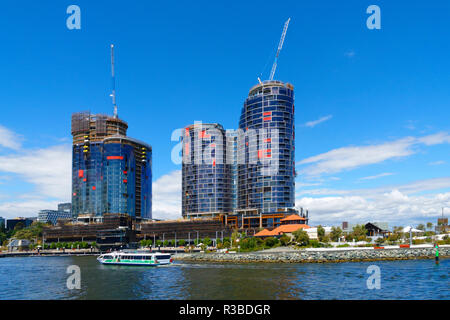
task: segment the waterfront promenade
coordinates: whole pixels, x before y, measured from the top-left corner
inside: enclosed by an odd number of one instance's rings
[[[174,255],[174,260],[197,262],[212,262],[245,263],[258,262],[277,263],[281,262],[288,263],[315,263],[338,262],[351,262],[391,260],[430,259],[434,259],[436,250],[431,245],[420,245],[409,248],[402,248],[395,246],[379,248],[369,247],[337,248],[318,248],[298,249],[281,247],[267,250],[253,252],[239,253],[183,253]],[[439,247],[440,258],[450,258],[450,245],[443,245]]]
[[[39,252],[36,250],[24,251],[20,251],[8,252],[6,251],[0,252],[0,258],[9,257],[33,256],[54,256],[65,255],[63,256],[72,255],[97,255],[101,253],[97,250],[85,249],[66,249],[64,250],[51,249],[47,250],[42,250]]]

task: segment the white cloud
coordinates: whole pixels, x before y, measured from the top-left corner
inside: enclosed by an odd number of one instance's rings
[[[418,138],[414,137],[408,137],[376,145],[344,147],[332,150],[322,154],[307,158],[297,163],[297,165],[309,165],[302,169],[299,173],[309,176],[319,176],[322,174],[328,174],[335,173],[347,170],[351,170],[362,166],[374,164],[393,159],[397,159],[417,153],[416,147],[421,144],[428,146],[445,143],[450,143],[450,134],[443,132],[440,133],[426,136]]]
[[[441,165],[446,163],[445,161],[441,160],[438,161],[430,162],[429,165]]]
[[[26,194],[3,194],[0,206],[0,215],[5,217],[24,216],[35,216],[40,209],[55,208],[58,203],[69,201],[71,190],[71,161],[72,153],[70,145],[65,144],[46,148],[34,149],[29,149],[23,148],[21,142],[23,137],[1,126],[0,127],[0,145],[14,151],[5,155],[0,155],[0,183],[4,184],[19,181],[34,186],[33,190]]]
[[[152,214],[153,218],[158,219],[181,219],[181,170],[176,170],[162,176],[154,182],[153,181],[152,190],[153,195]]]
[[[311,128],[323,122],[330,120],[332,117],[332,115],[328,115],[323,117],[322,117],[317,120],[311,121],[305,123],[304,126],[308,127],[312,127]]]
[[[297,194],[296,205],[309,209],[311,224],[332,224],[336,225],[344,221],[359,223],[371,221],[386,221],[392,224],[418,223],[426,220],[435,223],[442,207],[450,207],[450,192],[441,192],[430,194],[419,194],[425,191],[448,189],[450,185],[450,177],[416,181],[405,185],[391,186],[370,189],[352,190],[335,190],[329,189],[305,190]],[[309,196],[301,197],[302,193]]]
[[[442,132],[438,133],[422,137],[417,139],[418,143],[422,143],[428,146],[433,145],[446,143],[450,143],[450,135],[446,132]]]
[[[64,200],[70,199],[71,185],[71,161],[72,153],[69,145],[61,145],[47,148],[37,149],[25,149],[13,154],[4,156],[0,156],[0,172],[16,174],[26,182],[33,184],[36,188],[36,193],[41,196],[49,197]]]
[[[359,179],[360,180],[372,180],[387,176],[390,176],[394,174],[392,173],[388,173],[389,172],[385,173],[382,173],[377,175],[364,177]]]
[[[12,201],[4,202],[0,203],[0,216],[5,218],[26,217],[36,217],[39,210],[46,209],[57,209],[57,204],[62,201],[49,201],[41,199],[29,199],[25,200],[21,199],[19,201],[16,199]]]
[[[18,135],[5,127],[0,125],[0,146],[14,150],[19,150],[21,146],[22,138],[20,135]]]

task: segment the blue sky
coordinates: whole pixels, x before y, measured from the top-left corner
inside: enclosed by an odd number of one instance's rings
[[[340,222],[388,221],[393,224],[435,221],[443,206],[450,212],[450,63],[449,59],[450,3],[445,1],[378,1],[284,1],[282,5],[267,1],[184,1],[169,3],[165,1],[26,1],[3,4],[0,13],[0,87],[0,217],[33,216],[40,209],[55,207],[58,202],[70,200],[70,116],[72,112],[90,110],[94,113],[112,113],[109,46],[113,42],[116,47],[117,102],[120,116],[130,124],[129,135],[153,145],[154,216],[158,218],[179,218],[180,166],[171,162],[170,153],[176,143],[169,141],[172,131],[196,121],[219,122],[226,128],[236,128],[243,103],[249,89],[257,83],[257,77],[268,78],[284,22],[291,19],[275,78],[295,85],[296,123],[297,204],[310,208],[312,223],[336,224]],[[66,9],[71,3],[81,7],[81,30],[68,30]],[[381,30],[368,30],[366,7],[375,3],[381,8]]]

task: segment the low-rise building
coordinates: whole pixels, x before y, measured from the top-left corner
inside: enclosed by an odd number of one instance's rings
[[[7,219],[6,222],[6,228],[8,231],[12,230],[20,223],[25,229],[25,227],[29,227],[33,222],[34,220],[31,218],[18,217],[18,218],[11,219]]]
[[[50,223],[54,225],[56,225],[58,221],[59,220],[63,220],[72,219],[72,214],[70,211],[50,210],[41,210],[40,212],[39,210],[37,221],[39,222],[46,223]]]
[[[8,252],[12,252],[28,250],[31,244],[31,243],[29,240],[25,239],[11,239],[8,245],[7,244]]]
[[[281,225],[273,229],[274,230],[265,229],[259,232],[254,235],[256,237],[263,237],[261,238],[270,237],[279,237],[285,234],[292,237],[292,233],[298,230],[303,229],[307,229],[311,228],[305,223],[306,219],[305,218],[295,214],[293,214],[281,220],[280,219]]]

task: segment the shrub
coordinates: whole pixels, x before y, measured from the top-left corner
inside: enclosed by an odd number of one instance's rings
[[[278,239],[277,239],[273,237],[269,237],[264,240],[264,244],[265,246],[270,248],[276,245],[277,243],[278,245]]]
[[[375,243],[379,246],[384,243],[384,240],[381,236],[379,239],[378,237],[375,241]]]
[[[179,240],[178,243],[180,246],[184,246],[186,243],[186,241],[182,239],[183,240]]]
[[[318,248],[323,246],[318,240],[312,239],[310,240],[309,241],[309,245],[314,248]]]

